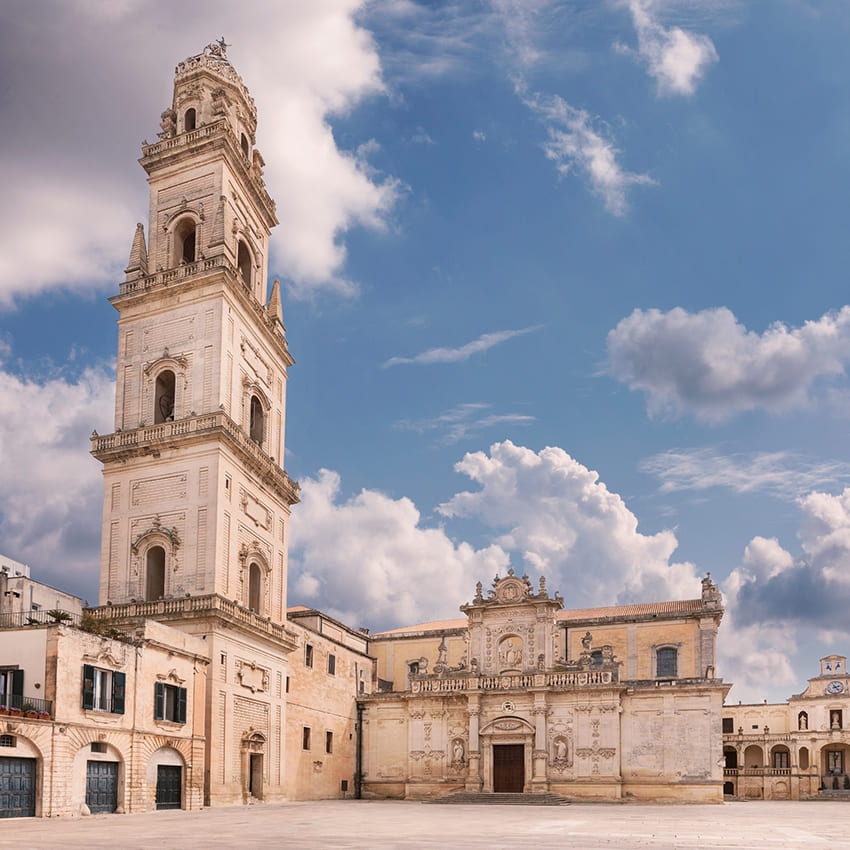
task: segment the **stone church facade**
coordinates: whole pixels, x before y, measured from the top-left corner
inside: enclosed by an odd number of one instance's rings
[[[364,796],[428,798],[459,792],[555,792],[571,798],[722,802],[723,780],[720,732],[723,701],[730,686],[715,676],[715,639],[722,612],[719,590],[707,577],[699,600],[567,611],[560,596],[550,597],[542,579],[538,591],[511,571],[484,594],[480,582],[472,601],[461,607],[467,620],[446,621],[373,635],[371,645],[378,667],[378,692],[364,698]]]

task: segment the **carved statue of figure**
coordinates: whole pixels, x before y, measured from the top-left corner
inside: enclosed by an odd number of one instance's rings
[[[476,602],[483,601],[483,587],[480,581],[476,583],[476,590],[474,600]]]
[[[537,667],[538,670],[543,671],[545,668],[545,654],[543,653],[538,654]]]
[[[168,108],[161,115],[161,131],[159,135],[161,139],[166,139],[174,137],[176,130],[176,114],[173,109]]]
[[[808,730],[808,722],[807,715],[804,713],[800,715],[799,730]]]
[[[555,744],[556,748],[556,758],[559,760],[566,760],[567,756],[567,749],[566,742],[561,738],[557,739]]]
[[[462,741],[458,739],[456,739],[453,746],[453,757],[455,762],[464,762],[464,749]]]
[[[585,652],[590,651],[592,643],[592,635],[588,630],[585,635],[581,639],[582,648]]]
[[[437,664],[445,665],[447,661],[447,648],[445,640],[445,635],[443,635],[440,643],[438,647],[438,655]]]
[[[521,646],[517,646],[513,638],[508,638],[501,644],[500,659],[503,664],[512,667],[520,665],[522,658],[522,651]]]
[[[474,675],[478,673],[478,659],[474,657],[471,659],[470,666],[471,671]]]

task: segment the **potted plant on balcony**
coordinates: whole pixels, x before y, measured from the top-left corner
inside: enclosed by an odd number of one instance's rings
[[[72,615],[65,611],[58,609],[52,609],[47,611],[47,615],[51,618],[53,622],[58,623],[64,622],[72,619]]]
[[[43,720],[50,720],[50,713],[46,711],[42,710],[38,712],[38,719]]]
[[[23,715],[22,709],[14,706],[9,706],[9,715],[12,716],[19,717]]]
[[[4,705],[0,705],[0,715],[9,715],[9,709],[3,704]]]

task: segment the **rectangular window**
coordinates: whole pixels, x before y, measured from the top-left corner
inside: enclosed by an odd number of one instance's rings
[[[91,742],[90,748],[92,753],[106,753],[106,744],[103,742]]]
[[[8,708],[23,708],[23,683],[24,671],[17,669],[4,669],[0,671],[0,703]]]
[[[341,779],[341,791],[343,792],[347,792],[348,790],[348,780],[343,779],[342,781]]]
[[[16,743],[15,736],[8,734],[0,735],[0,747],[15,747]]]
[[[310,750],[310,745],[311,731],[310,727],[302,727],[302,750]]]
[[[305,644],[305,667],[313,667],[313,646],[309,644]]]
[[[119,714],[124,714],[125,706],[125,683],[126,677],[124,673],[95,667],[91,665],[83,665],[82,704],[83,709]]]
[[[327,731],[326,734],[325,748],[327,753],[329,754],[333,752],[333,731]]]
[[[677,649],[667,647],[657,649],[656,654],[656,677],[661,678],[670,678],[677,677]]]
[[[776,769],[785,769],[789,768],[789,753],[785,751],[773,751],[773,767]]]
[[[288,695],[290,688],[290,677],[286,676],[285,686],[285,690]]]
[[[164,720],[182,724],[186,724],[187,692],[186,688],[171,685],[160,682],[155,682],[155,719]]]
[[[725,734],[729,734],[734,733],[734,718],[730,717],[722,717],[722,732]]]
[[[335,663],[336,659],[334,654],[329,654],[327,662],[327,671],[329,675],[335,675]]]

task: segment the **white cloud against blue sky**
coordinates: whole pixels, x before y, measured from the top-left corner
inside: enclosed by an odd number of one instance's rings
[[[176,27],[172,5],[163,2],[63,3],[56,1],[0,9],[4,203],[0,213],[0,446],[0,551],[31,564],[36,575],[94,599],[99,559],[100,473],[87,451],[90,430],[109,431],[116,314],[104,298],[116,291],[137,222],[146,220],[148,186],[136,159],[170,101],[173,66],[222,34],[259,108],[258,143],[281,225],[273,232],[270,272],[284,283],[284,318],[295,363],[289,379],[286,466],[304,487],[292,520],[291,601],[323,606],[349,622],[376,628],[455,615],[475,586],[509,565],[547,579],[574,606],[698,595],[700,576],[710,570],[728,599],[718,670],[737,685],[732,698],[782,697],[798,689],[820,653],[850,651],[850,631],[831,603],[847,601],[850,466],[846,449],[850,419],[846,212],[850,8],[826,3],[813,15],[804,4],[729,0],[457,0],[439,4],[401,0],[232,3],[186,0]]]

